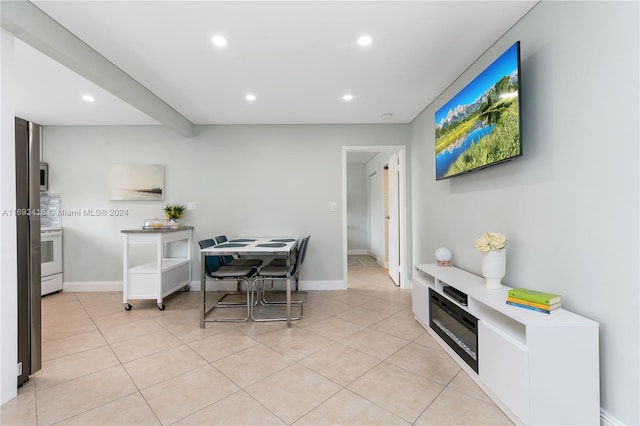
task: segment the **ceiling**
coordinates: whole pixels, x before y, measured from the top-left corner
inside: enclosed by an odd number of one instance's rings
[[[219,2],[215,1],[32,1],[37,7],[163,101],[194,125],[258,124],[381,123],[409,123],[534,5],[537,1],[384,1],[380,2],[356,1]],[[138,109],[30,46],[17,36],[15,49],[16,85],[16,114],[44,125],[141,125],[162,123],[158,119]],[[213,35],[223,35],[229,41],[225,47],[215,47],[211,41]],[[373,42],[367,47],[358,46],[357,38],[365,34],[371,36]],[[90,104],[81,100],[83,94],[92,94],[96,100]],[[249,92],[256,95],[252,103],[244,98]],[[341,97],[351,93],[354,99],[346,103]],[[95,81],[105,87],[104,77]]]

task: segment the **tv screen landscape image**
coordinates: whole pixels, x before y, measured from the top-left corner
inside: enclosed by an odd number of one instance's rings
[[[507,161],[522,154],[520,123],[520,43],[516,42],[435,113],[436,136],[435,140],[436,168],[436,179],[441,180]]]

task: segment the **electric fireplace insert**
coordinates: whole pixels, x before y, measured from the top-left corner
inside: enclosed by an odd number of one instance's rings
[[[429,325],[477,374],[478,370],[478,338],[477,325],[478,319],[452,302],[442,295],[430,288],[429,291]]]

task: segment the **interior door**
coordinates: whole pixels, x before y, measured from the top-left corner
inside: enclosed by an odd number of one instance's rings
[[[380,231],[380,221],[376,213],[380,210],[378,206],[380,197],[375,189],[378,188],[378,177],[377,172],[369,176],[369,231],[369,249],[371,254],[374,258],[378,258],[379,254],[376,248],[380,245],[379,241],[383,238]]]
[[[383,187],[384,193],[383,197],[384,223],[384,268],[387,269],[389,268],[389,192],[388,188],[389,184],[388,173],[389,175],[388,165],[384,165],[384,183]]]
[[[388,163],[388,240],[389,263],[388,273],[397,286],[401,286],[400,267],[400,233],[399,210],[399,163],[398,154],[394,153],[391,157]]]

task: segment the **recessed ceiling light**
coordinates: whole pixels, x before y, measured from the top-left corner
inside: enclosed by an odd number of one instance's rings
[[[360,37],[359,37],[357,41],[357,43],[361,46],[367,46],[371,44],[372,42],[372,37],[368,35],[364,35]]]
[[[83,95],[82,98],[85,102],[94,102],[95,100],[95,98],[93,96],[89,95]]]
[[[346,102],[353,100],[354,96],[350,94],[346,94],[344,95],[343,95],[341,99],[344,101],[348,101]]]
[[[253,94],[247,94],[245,97],[246,100],[252,102],[256,100],[256,96]]]
[[[390,119],[394,116],[393,115],[392,113],[384,113],[379,116],[383,119]]]
[[[227,45],[227,41],[226,38],[218,35],[217,36],[213,36],[211,40],[214,45],[218,47],[223,47]]]

